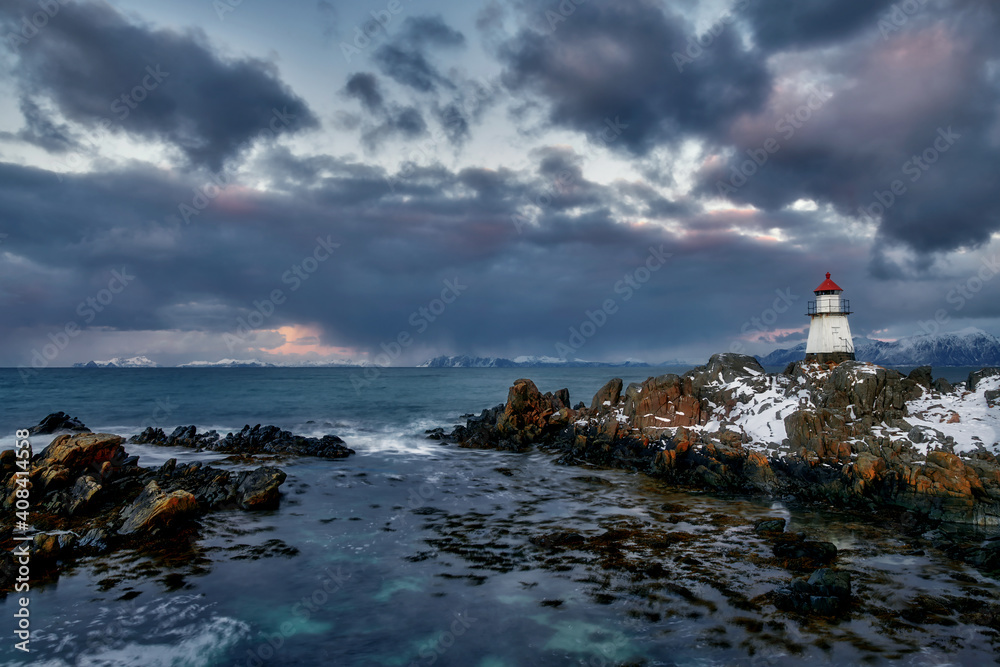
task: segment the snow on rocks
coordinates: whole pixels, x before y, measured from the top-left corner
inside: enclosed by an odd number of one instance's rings
[[[960,388],[950,394],[925,390],[923,395],[909,403],[910,416],[906,420],[917,427],[923,427],[924,437],[931,434],[931,438],[914,445],[925,453],[944,444],[947,438],[953,440],[953,452],[959,455],[970,454],[984,449],[995,455],[1000,453],[1000,408],[987,395],[1000,389],[1000,375],[984,378],[977,383],[974,391]]]

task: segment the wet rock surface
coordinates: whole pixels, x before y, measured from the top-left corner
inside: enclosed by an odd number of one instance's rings
[[[995,442],[973,455],[958,456],[953,452],[954,440],[931,427],[908,424],[908,403],[935,391],[931,367],[916,368],[906,377],[893,370],[858,362],[825,365],[796,363],[777,376],[768,374],[752,357],[723,353],[683,375],[663,375],[624,387],[614,378],[598,391],[588,407],[569,408],[569,395],[541,393],[530,379],[516,380],[504,404],[486,411],[454,430],[449,437],[460,446],[524,451],[536,445],[559,452],[562,463],[588,462],[642,471],[683,486],[837,503],[868,512],[889,505],[917,511],[930,520],[1000,526],[1000,469]],[[999,373],[995,368],[970,374],[969,388]],[[951,424],[961,420],[957,413],[947,418]]]
[[[149,427],[128,441],[137,444],[176,446],[241,455],[296,455],[335,459],[349,457],[354,451],[346,446],[341,438],[334,435],[325,435],[319,438],[296,435],[272,425],[262,426],[258,424],[252,427],[247,425],[240,431],[221,437],[216,431],[198,432],[195,426],[180,426],[168,435],[161,429]]]
[[[937,395],[931,368],[917,368],[907,378],[893,370],[856,362],[825,365],[795,363],[778,375],[767,374],[754,358],[724,353],[686,374],[658,376],[625,387],[615,378],[599,390],[588,407],[568,408],[569,396],[540,392],[531,380],[517,380],[511,388],[506,403],[484,411],[450,433],[449,440],[461,446],[526,452],[534,447],[555,454],[561,464],[597,464],[645,473],[682,488],[771,497],[803,503],[831,504],[869,516],[905,511],[914,525],[926,531],[951,522],[991,527],[1000,524],[1000,467],[996,445],[957,455],[951,439],[932,427],[908,423],[911,401]],[[834,545],[788,539],[776,546],[775,557],[803,561],[818,569],[837,560]],[[999,574],[997,552],[992,546],[954,545],[944,532],[938,545],[985,572]],[[974,387],[1000,374],[995,368],[972,373],[966,385]],[[961,422],[960,414],[943,415],[940,421]],[[779,531],[776,524],[760,530],[762,534]],[[951,391],[969,393],[962,385]]]
[[[81,421],[62,412],[57,412],[47,416],[36,425],[28,429],[29,435],[46,435],[61,432],[90,432],[90,429],[85,426]]]
[[[14,535],[30,535],[34,576],[50,576],[82,556],[109,553],[123,549],[168,549],[177,539],[196,534],[200,520],[212,511],[227,509],[260,510],[278,506],[281,485],[287,476],[280,469],[267,466],[241,471],[226,470],[196,463],[180,466],[172,459],[157,469],[141,467],[125,450],[121,436],[100,433],[60,434],[22,468],[6,453],[0,460],[0,486],[3,490],[3,517],[0,521],[0,547],[9,552],[15,545]],[[27,496],[31,510],[30,525],[15,525],[18,492]],[[0,592],[10,591],[13,581],[8,563],[0,563]]]

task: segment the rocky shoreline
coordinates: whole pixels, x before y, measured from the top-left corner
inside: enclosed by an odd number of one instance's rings
[[[509,390],[507,402],[482,412],[448,434],[429,434],[464,447],[525,451],[535,446],[557,454],[561,463],[598,465],[638,471],[682,488],[774,498],[794,502],[817,502],[897,521],[908,529],[927,534],[942,525],[959,524],[993,528],[1000,525],[1000,444],[984,441],[981,434],[999,434],[989,424],[1000,426],[1000,369],[986,368],[971,374],[963,386],[932,379],[931,367],[921,367],[904,376],[897,371],[859,362],[823,365],[796,362],[777,374],[768,374],[753,357],[718,353],[709,362],[682,375],[663,375],[624,387],[621,379],[612,379],[586,404],[571,405],[567,389],[542,394],[530,379],[517,380]],[[940,531],[940,545],[955,557],[994,575],[1000,572],[1000,539],[956,542]]]
[[[13,548],[25,543],[30,554],[33,576],[52,576],[80,557],[109,554],[124,549],[156,550],[173,548],[179,540],[195,539],[198,534],[200,518],[222,510],[256,511],[277,508],[286,473],[273,465],[262,465],[253,469],[236,471],[195,463],[180,465],[172,458],[157,468],[141,467],[136,456],[128,456],[122,436],[91,432],[82,422],[61,412],[50,415],[28,431],[32,438],[61,432],[26,465],[20,465],[14,450],[0,451],[0,486],[3,490],[3,517],[0,521],[0,596],[13,590],[17,569]],[[250,426],[221,438],[217,432],[199,433],[194,426],[178,427],[169,437],[162,430],[148,428],[128,443],[183,447],[232,454],[227,460],[244,464],[295,456],[343,458],[355,453],[339,437],[306,438],[272,426]],[[18,524],[17,502],[26,499],[30,508],[29,526]]]

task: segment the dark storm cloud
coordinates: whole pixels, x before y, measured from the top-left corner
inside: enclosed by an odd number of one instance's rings
[[[503,79],[512,90],[540,95],[548,104],[549,122],[592,135],[617,118],[626,127],[615,144],[642,154],[654,146],[698,134],[713,135],[739,114],[756,110],[765,99],[771,80],[760,53],[744,50],[735,29],[725,29],[699,57],[679,69],[672,54],[684,52],[695,33],[689,23],[651,0],[625,0],[613,3],[584,3],[562,20],[551,24],[544,11],[530,10],[520,32],[500,46],[499,54],[506,67]],[[558,15],[557,3],[543,8]]]
[[[430,48],[452,48],[464,46],[466,40],[462,34],[448,26],[440,16],[407,17],[401,30],[392,42],[380,46],[374,53],[374,60],[384,74],[401,84],[422,92],[431,92],[439,87],[454,88],[454,83],[440,73],[438,69],[431,63],[426,54]]]
[[[371,111],[379,110],[385,102],[379,89],[377,80],[375,76],[369,73],[358,73],[353,75],[349,78],[345,87],[345,92],[361,101],[365,108]]]
[[[204,35],[197,31],[179,32],[132,23],[108,4],[81,2],[62,4],[58,15],[31,39],[15,45],[17,57],[16,71],[22,96],[30,100],[41,95],[51,100],[66,118],[93,128],[102,127],[148,139],[160,139],[178,148],[191,163],[217,170],[246,142],[268,128],[276,111],[291,119],[283,131],[290,132],[319,126],[309,107],[282,82],[274,65],[257,59],[222,59],[209,45]],[[0,7],[5,33],[20,22],[22,16],[39,10],[35,2],[15,0]]]
[[[875,29],[822,58],[802,56],[786,65],[788,74],[818,73],[841,83],[836,88],[804,90],[799,93],[775,90],[765,110],[732,123],[727,140],[736,150],[730,159],[706,165],[701,177],[701,194],[722,196],[773,211],[802,198],[832,203],[841,214],[878,225],[880,241],[875,247],[871,270],[880,277],[902,276],[930,265],[926,257],[895,268],[882,250],[885,245],[901,245],[925,254],[984,244],[1000,227],[1000,194],[991,177],[1000,158],[997,130],[1000,105],[1000,79],[986,63],[1000,56],[1000,46],[995,37],[1000,29],[996,7],[978,3],[955,3],[939,13],[928,4],[920,21],[914,20],[884,37]],[[748,161],[757,156],[770,138],[779,148],[759,167]],[[737,171],[753,172],[743,179]]]
[[[414,47],[432,46],[442,48],[460,47],[465,45],[465,38],[463,34],[447,25],[440,15],[432,16],[419,16],[407,18],[398,37],[398,41],[403,44]]]
[[[0,138],[21,140],[40,147],[49,152],[59,154],[78,147],[78,142],[73,139],[70,128],[65,123],[58,123],[53,120],[31,99],[22,98],[19,106],[26,126],[17,133],[0,132]]]
[[[760,2],[741,0],[746,5],[745,14],[757,44],[766,51],[773,51],[824,45],[849,36],[857,30],[875,30],[880,17],[895,0],[811,0],[807,3],[800,0],[772,0],[768,2]]]
[[[350,76],[344,88],[344,93],[349,97],[359,100],[366,111],[365,116],[351,118],[352,123],[343,123],[346,129],[352,129],[352,125],[361,128],[361,141],[370,149],[375,149],[385,141],[394,137],[409,140],[422,136],[427,132],[427,124],[420,110],[414,106],[403,106],[393,103],[387,103],[382,93],[377,77],[370,73],[357,73]]]
[[[439,294],[446,279],[469,286],[444,315],[419,335],[414,355],[442,352],[556,354],[556,345],[608,298],[616,299],[621,309],[577,355],[586,358],[613,357],[711,341],[723,348],[742,334],[741,328],[787,290],[802,303],[826,269],[844,275],[856,309],[855,328],[861,333],[912,313],[912,303],[925,303],[932,313],[939,296],[918,285],[911,305],[873,304],[881,291],[866,289],[862,256],[840,235],[821,238],[822,255],[802,251],[799,246],[754,238],[754,233],[777,225],[771,216],[760,213],[695,214],[677,233],[650,224],[625,224],[616,212],[624,186],[605,186],[587,181],[575,169],[578,159],[565,149],[545,149],[533,155],[530,171],[424,168],[398,175],[392,190],[379,168],[328,156],[300,158],[278,148],[259,156],[275,189],[269,193],[230,186],[187,224],[179,218],[178,203],[190,201],[198,180],[173,177],[140,164],[105,174],[64,175],[62,184],[48,171],[0,164],[0,218],[6,222],[8,259],[0,269],[0,304],[7,316],[0,323],[6,363],[24,363],[31,350],[48,341],[47,334],[78,318],[77,305],[107,284],[113,270],[130,270],[137,278],[91,325],[117,331],[229,332],[277,287],[289,296],[262,328],[308,323],[322,328],[322,343],[378,352],[380,342],[393,340],[402,331],[414,332],[408,317]],[[282,276],[312,253],[321,238],[341,245],[295,292]],[[541,206],[536,223],[518,229],[511,217],[527,202],[550,189],[554,175],[572,173],[568,187]],[[625,290],[625,283],[655,250],[673,257],[637,289]],[[970,304],[969,315],[996,314],[998,300],[985,296]],[[628,192],[638,208],[664,204],[651,192],[633,188]],[[786,329],[804,324],[797,307],[775,324]]]

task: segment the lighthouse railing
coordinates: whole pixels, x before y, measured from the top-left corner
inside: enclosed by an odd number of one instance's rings
[[[841,314],[846,315],[851,314],[849,299],[841,299],[838,305],[824,304],[819,308],[816,301],[809,301],[807,304],[807,315],[826,314]]]

